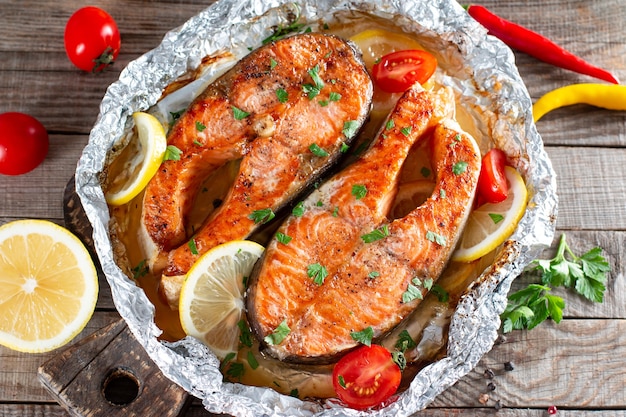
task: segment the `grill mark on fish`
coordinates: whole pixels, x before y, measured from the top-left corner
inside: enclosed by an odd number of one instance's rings
[[[451,114],[450,104],[453,100],[448,89],[438,95],[415,87],[403,95],[390,116],[395,128],[382,128],[375,142],[362,158],[330,179],[305,200],[305,214],[301,217],[289,217],[279,230],[293,239],[286,245],[273,239],[253,272],[246,300],[249,321],[257,337],[262,340],[285,319],[291,331],[281,344],[265,346],[268,353],[282,360],[306,363],[328,363],[358,344],[350,335],[371,326],[376,337],[380,337],[394,327],[416,307],[420,300],[403,303],[402,296],[414,277],[437,279],[445,267],[471,208],[480,167],[480,152],[475,142],[447,117]],[[388,222],[386,215],[395,194],[402,164],[414,141],[431,140],[432,160],[437,182],[434,192],[426,202],[403,218]],[[317,285],[307,274],[308,265],[321,263],[329,274],[321,285]],[[361,236],[384,226],[383,238],[367,244]],[[352,193],[353,184],[366,184],[367,194],[358,201]],[[451,169],[459,160],[468,163],[465,171],[457,175]],[[428,232],[436,233],[446,243],[440,244],[425,237]]]
[[[293,36],[262,47],[243,58],[238,64],[205,90],[176,122],[168,135],[168,144],[178,147],[183,153],[179,161],[164,161],[159,171],[147,186],[143,204],[142,229],[151,258],[149,263],[154,273],[163,272],[162,280],[173,280],[169,288],[179,289],[178,278],[187,272],[197,258],[213,247],[230,240],[247,238],[259,225],[248,217],[254,210],[271,209],[276,212],[300,194],[339,159],[341,145],[352,141],[342,133],[344,122],[354,120],[361,126],[371,109],[372,82],[352,44],[337,37],[316,33]],[[187,218],[203,180],[223,164],[239,158],[241,162],[234,184],[220,205],[192,235],[197,253],[186,244],[190,238],[185,232]],[[309,72],[315,67],[325,84],[316,98],[310,99],[303,90],[303,85],[315,83]],[[309,146],[315,143],[329,153],[325,158],[310,156]],[[323,107],[318,101],[329,99],[330,92],[339,92],[342,98]],[[174,291],[164,295],[173,307],[177,305],[178,292]],[[277,89],[286,90],[288,101],[279,100]],[[237,120],[234,114],[235,108],[250,114]],[[205,128],[199,131],[197,122]]]

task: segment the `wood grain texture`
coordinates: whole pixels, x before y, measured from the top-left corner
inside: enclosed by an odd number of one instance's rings
[[[561,290],[554,290],[566,300],[565,319],[558,325],[548,322],[529,332],[513,332],[482,359],[477,368],[453,386],[417,417],[449,417],[453,416],[546,417],[548,405],[558,405],[560,417],[626,417],[625,376],[626,286],[624,271],[626,254],[626,112],[608,111],[578,104],[551,112],[536,124],[557,173],[559,209],[557,238],[564,231],[573,250],[579,253],[600,245],[612,265],[604,304],[595,305]],[[22,111],[39,118],[50,133],[50,152],[45,162],[33,172],[19,177],[0,176],[0,225],[19,218],[44,218],[63,225],[63,194],[99,112],[99,105],[108,85],[115,81],[126,64],[159,44],[165,34],[208,6],[211,0],[98,0],[94,2],[61,0],[4,0],[0,9],[0,111]],[[611,70],[620,79],[626,82],[626,8],[621,0],[486,0],[479,2],[500,15],[548,36],[558,43],[595,64]],[[69,63],[63,48],[64,23],[73,11],[90,3],[104,8],[115,18],[122,33],[122,51],[114,67],[97,76],[80,72]],[[56,354],[20,354],[0,346],[0,417],[68,417],[37,379],[37,368]],[[533,101],[553,88],[574,83],[597,81],[591,78],[557,68],[515,51],[517,66]],[[100,294],[95,315],[75,342],[118,319],[105,278],[100,274]],[[183,416],[211,416],[197,400]],[[530,278],[518,278],[513,285],[514,290],[530,283]],[[484,369],[495,370],[493,381],[484,378]],[[513,362],[515,370],[503,372],[504,362]],[[490,395],[486,405],[478,401],[482,393]],[[552,257],[556,242],[541,257]],[[487,383],[494,382],[495,391],[488,390]],[[503,407],[496,414],[496,400]]]

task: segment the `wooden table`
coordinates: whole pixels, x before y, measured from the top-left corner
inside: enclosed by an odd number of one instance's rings
[[[557,405],[560,416],[593,417],[626,416],[626,306],[624,269],[626,236],[626,112],[608,111],[581,105],[554,111],[539,122],[537,127],[544,140],[558,176],[559,209],[557,237],[565,231],[574,251],[585,251],[595,246],[603,247],[612,267],[604,304],[591,305],[573,295],[558,291],[566,300],[565,317],[559,325],[548,322],[529,332],[514,331],[488,353],[473,371],[441,395],[420,416],[493,416],[497,402],[501,407],[498,416],[546,416],[548,406]],[[166,31],[178,26],[212,2],[207,0],[170,0],[140,1],[100,0],[93,2],[61,0],[3,0],[0,6],[0,112],[19,111],[34,115],[50,131],[50,153],[44,163],[30,174],[16,177],[0,176],[0,224],[20,218],[45,218],[63,224],[62,195],[97,116],[99,103],[108,85],[118,78],[119,72],[127,63],[157,45]],[[626,8],[621,0],[484,0],[483,4],[502,16],[543,33],[570,50],[614,73],[626,82]],[[63,27],[73,11],[90,3],[104,8],[117,20],[122,36],[122,52],[114,68],[97,76],[80,72],[69,63],[63,48]],[[0,416],[67,416],[37,379],[37,367],[56,354],[22,354],[0,347]],[[591,82],[595,80],[547,65],[521,53],[516,53],[519,69],[533,99],[554,88],[577,82]],[[95,315],[77,340],[118,319],[106,282],[101,278],[101,292]],[[195,400],[185,416],[209,415]],[[496,372],[492,380],[484,377],[486,368]],[[503,372],[507,361],[513,363],[514,371]],[[489,394],[487,403],[480,403],[481,394]],[[554,248],[543,255],[551,255]]]

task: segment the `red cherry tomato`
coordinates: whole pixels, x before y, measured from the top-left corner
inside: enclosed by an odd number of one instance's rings
[[[363,346],[349,353],[339,360],[333,369],[333,386],[338,397],[347,405],[352,408],[361,410],[381,404],[397,391],[401,378],[401,370],[393,360],[389,351],[380,345],[372,345],[370,346]]]
[[[508,185],[505,174],[506,155],[502,150],[494,148],[487,152],[487,154],[483,157],[481,169],[478,182],[478,199],[480,203],[498,203],[504,201],[508,195]]]
[[[38,120],[31,116],[23,113],[16,112],[0,113],[0,174],[9,175],[18,175],[26,173],[36,168],[45,158],[47,154],[49,144],[47,131],[44,127]]]
[[[84,71],[99,72],[111,65],[118,56],[121,44],[119,30],[113,18],[107,12],[97,7],[89,6],[77,10],[69,19],[66,25],[64,35],[65,49],[68,57],[73,64]]]
[[[437,65],[437,61],[435,57],[428,52],[421,50],[403,50],[384,55],[378,63],[373,66],[372,71],[372,76],[379,87],[383,90],[390,93],[403,92],[417,82],[423,84],[432,76],[436,69]]]

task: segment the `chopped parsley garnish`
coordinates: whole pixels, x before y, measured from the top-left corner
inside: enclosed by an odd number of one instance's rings
[[[446,239],[445,237],[441,235],[431,231],[427,231],[426,235],[426,239],[441,246],[445,246],[446,244]]]
[[[287,337],[291,330],[288,326],[286,320],[283,320],[276,328],[273,332],[264,338],[265,342],[270,345],[278,345]]]
[[[439,302],[446,303],[449,301],[449,294],[444,288],[437,284],[436,284],[432,286],[431,292],[435,294],[438,298]]]
[[[386,130],[391,130],[395,125],[395,123],[393,119],[389,119],[386,124]]]
[[[339,209],[339,207],[337,206],[333,209],[332,216],[334,217],[338,217]]]
[[[278,64],[278,63],[274,58],[270,58],[270,71],[274,69]]]
[[[281,243],[287,245],[292,239],[293,238],[281,232],[277,232],[275,236],[277,241]]]
[[[346,383],[344,378],[343,375],[338,375],[338,382],[341,387],[345,389],[346,387]]]
[[[359,126],[359,125],[358,121],[352,120],[353,121],[348,121],[344,122],[344,127],[343,125],[342,133],[348,138],[352,138],[357,133]]]
[[[296,388],[295,388],[290,391],[289,396],[296,398],[299,398],[299,390]]]
[[[314,143],[309,146],[309,150],[316,156],[321,157],[326,157],[329,155],[328,152],[315,143]]]
[[[365,185],[357,184],[356,184],[352,186],[351,194],[358,200],[362,199],[363,198],[367,195],[367,189]]]
[[[307,270],[307,276],[313,279],[314,283],[318,285],[322,285],[325,279],[328,275],[327,269],[322,265],[318,263],[308,265]]]
[[[137,266],[131,269],[131,271],[133,274],[133,278],[136,280],[148,274],[149,270],[146,259],[142,259]]]
[[[406,329],[401,331],[394,347],[398,349],[399,351],[404,352],[409,349],[413,349],[418,346]]]
[[[383,226],[368,233],[361,236],[361,240],[362,239],[364,243],[371,243],[385,238],[386,237],[390,234],[388,225],[383,225]]]
[[[408,303],[416,299],[423,299],[422,291],[417,287],[422,284],[418,278],[414,278],[411,283],[408,284],[407,289],[402,295],[402,303]]]
[[[340,100],[342,96],[341,95],[340,93],[335,92],[331,92],[329,95],[329,101],[331,102],[335,102]]]
[[[454,164],[452,171],[455,175],[459,175],[465,172],[467,168],[468,164],[468,163],[464,161],[461,161]]]
[[[413,127],[409,126],[401,129],[401,133],[405,136],[408,137],[410,134],[412,130],[412,128]]]
[[[275,217],[275,213],[273,212],[271,208],[266,208],[264,209],[256,210],[251,213],[248,217],[249,219],[253,220],[255,224],[262,224],[266,223],[270,221]]]
[[[238,362],[230,362],[226,370],[226,374],[229,378],[239,380],[241,379],[245,372],[245,369],[243,364]]]
[[[320,69],[318,64],[312,68],[307,71],[313,80],[313,84],[306,83],[302,85],[303,90],[307,95],[310,100],[316,97],[321,91],[325,84],[324,83],[319,74]]]
[[[247,361],[252,370],[258,369],[259,363],[251,351],[248,351],[247,356]]]
[[[380,272],[376,271],[372,271],[368,274],[368,278],[373,279],[374,279],[380,276]]]
[[[165,152],[163,157],[163,161],[171,160],[173,161],[177,161],[181,159],[182,152],[180,149],[173,145],[168,145]]]
[[[204,146],[203,143],[197,140],[194,140],[193,143],[198,146]]]
[[[445,189],[441,188],[440,190],[440,194],[439,192],[441,198],[446,198],[446,193]]]
[[[350,146],[345,143],[342,142],[340,149],[341,154],[342,153],[346,153],[349,150]]]
[[[288,100],[288,93],[285,89],[281,88],[278,88],[276,91],[276,95],[280,103],[286,103]]]
[[[304,202],[300,201],[292,210],[292,214],[296,217],[302,217],[304,214],[305,209],[304,206]]]
[[[427,290],[431,290],[433,286],[434,282],[432,278],[428,278],[424,280],[423,285]]]
[[[231,107],[233,111],[233,115],[236,120],[241,120],[249,116],[251,114],[234,106],[231,106]]]
[[[240,332],[239,341],[242,346],[251,347],[253,346],[252,334],[245,320],[243,319],[237,323],[237,325],[240,330]]]
[[[197,131],[200,132],[204,131],[206,128],[206,126],[199,121],[195,121],[195,126]]]
[[[402,371],[406,368],[407,362],[406,358],[403,352],[396,351],[392,351],[394,352],[391,352],[392,360],[400,369]]]
[[[193,238],[188,241],[188,246],[190,250],[193,255],[198,255],[199,253],[194,239]]]
[[[488,213],[489,216],[495,224],[497,224],[504,220],[504,216],[500,214],[496,213]]]
[[[374,334],[373,328],[370,326],[359,332],[351,332],[350,334],[352,338],[352,339],[367,346],[371,346],[371,344]]]

